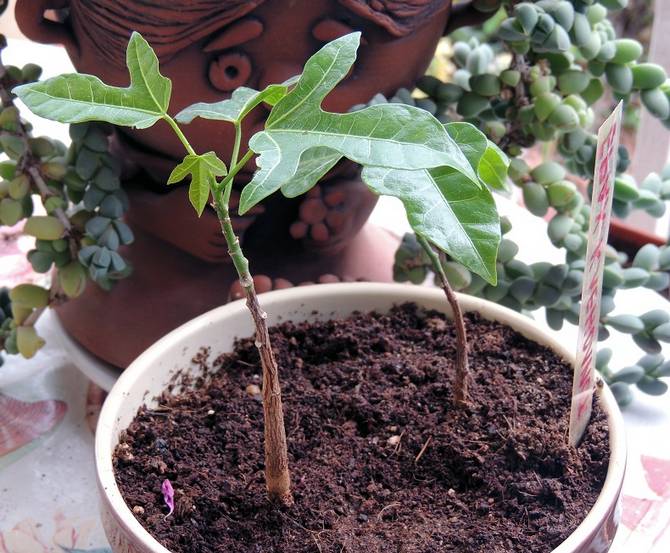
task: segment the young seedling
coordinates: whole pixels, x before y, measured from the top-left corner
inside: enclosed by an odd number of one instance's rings
[[[468,347],[467,336],[463,315],[456,295],[450,284],[443,267],[442,261],[439,255],[425,238],[421,235],[417,235],[417,240],[427,255],[445,293],[446,298],[452,309],[454,322],[456,329],[458,349],[456,353],[456,365],[457,373],[456,384],[454,387],[454,400],[457,405],[463,405],[467,403],[469,380]]]
[[[479,183],[466,179],[453,168],[448,166],[414,171],[385,171],[378,168],[363,168],[363,178],[376,193],[400,197],[407,211],[409,221],[435,273],[438,277],[452,311],[457,334],[456,377],[454,384],[454,403],[458,406],[466,405],[468,398],[468,349],[465,325],[459,303],[443,269],[443,264],[432,244],[490,282],[497,282],[497,266],[490,260],[496,258],[500,237],[499,220],[493,199],[487,186],[501,190],[505,188],[508,164],[507,157],[477,129],[472,124],[458,122],[445,124],[446,131],[462,150],[478,177]]]
[[[500,186],[500,168],[506,173],[506,159],[474,126],[462,123],[445,126],[422,109],[398,104],[377,105],[349,114],[330,113],[321,109],[322,100],[349,72],[354,63],[361,33],[352,33],[327,44],[308,60],[301,75],[287,82],[271,85],[259,92],[242,86],[229,99],[214,103],[197,103],[172,116],[168,113],[172,82],[160,73],[158,59],[149,45],[137,32],[132,34],[126,54],[131,84],[126,88],[112,87],[89,75],[68,74],[13,90],[35,114],[68,124],[95,120],[142,129],[163,121],[174,131],[188,153],[171,173],[168,185],[190,177],[189,199],[199,216],[210,201],[217,214],[255,326],[256,342],[262,363],[265,434],[266,483],[270,500],[290,504],[292,499],[278,367],[272,351],[266,319],[255,292],[248,261],[231,224],[229,202],[235,176],[256,155],[257,170],[240,195],[239,213],[245,213],[275,191],[292,198],[306,192],[343,157],[363,165],[363,179],[373,192],[398,197],[405,206],[412,227],[431,253],[435,246],[490,282],[496,283],[495,259],[500,238],[499,222],[493,199],[486,185]],[[197,117],[223,121],[235,126],[235,141],[231,157],[226,165],[213,151],[197,154],[180,127]],[[262,102],[272,107],[264,129],[250,138],[248,150],[241,156],[243,119]],[[456,397],[465,402],[465,372],[459,370]],[[466,359],[465,336],[459,331],[461,359]],[[454,309],[454,317],[460,317],[460,310]]]

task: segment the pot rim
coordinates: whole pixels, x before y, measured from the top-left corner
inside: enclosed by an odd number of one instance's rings
[[[113,445],[118,441],[118,436],[111,436],[115,421],[128,393],[144,370],[149,370],[167,345],[182,340],[204,328],[241,311],[246,311],[244,300],[238,300],[207,312],[185,323],[158,340],[137,358],[121,375],[109,393],[100,413],[95,436],[95,453],[96,475],[100,492],[125,532],[140,542],[146,550],[155,553],[171,553],[140,524],[123,498],[116,482],[112,462]],[[595,532],[615,504],[620,493],[626,466],[626,444],[623,418],[613,395],[605,384],[600,390],[599,399],[607,414],[610,433],[610,458],[605,483],[594,505],[579,525],[552,553],[572,553]],[[408,284],[374,283],[332,283],[292,288],[268,292],[260,297],[264,308],[271,312],[273,303],[298,304],[329,296],[366,297],[372,295],[386,297],[396,303],[411,301],[419,303],[444,298],[442,289]],[[536,325],[532,319],[512,310],[489,301],[463,294],[457,294],[463,311],[477,311],[485,318],[507,324],[528,338],[549,347],[573,366],[576,358],[557,338]],[[445,299],[443,311],[450,316],[451,312]]]

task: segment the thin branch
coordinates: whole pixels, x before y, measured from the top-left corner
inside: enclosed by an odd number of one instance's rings
[[[20,325],[26,327],[29,326],[34,326],[43,313],[46,309],[46,307],[42,307],[32,311],[32,313],[27,317],[25,319]]]
[[[25,170],[30,176],[37,188],[43,201],[56,194],[50,191],[39,169],[34,164],[26,164]],[[72,229],[72,225],[69,219],[65,213],[61,208],[57,208],[51,213],[56,216],[66,229],[66,233],[69,233]],[[27,139],[24,137],[26,147],[28,147]]]
[[[168,114],[164,114],[163,119],[168,123],[179,139],[182,144],[190,155],[196,155],[195,151],[190,144],[174,119]]]
[[[232,164],[228,174],[224,178],[219,186],[224,190],[224,198],[226,205],[228,205],[232,189],[232,185],[234,178],[253,156],[254,152],[252,150],[248,150],[239,162]]]
[[[235,268],[246,297],[246,304],[254,323],[256,337],[255,342],[260,355],[263,377],[262,395],[264,414],[265,476],[269,499],[289,506],[293,503],[288,462],[288,453],[278,368],[271,345],[266,313],[261,308],[250,272],[248,259],[244,255],[232,225],[229,209],[229,201],[234,177],[254,155],[250,149],[241,160],[237,161],[241,139],[241,125],[235,125],[236,137],[230,170],[222,182],[212,187],[213,202],[228,249],[228,253]],[[178,125],[171,117],[166,116],[166,120],[177,133],[187,151],[192,155],[197,155]]]
[[[49,291],[49,298],[47,306],[34,309],[24,320],[21,324],[21,326],[34,326],[46,309],[56,307],[63,304],[68,298],[63,291],[59,283],[57,278],[53,278]]]
[[[513,51],[510,68],[519,71],[520,75],[519,82],[513,87],[506,89],[511,96],[517,111],[530,103],[528,96],[527,88],[530,78],[529,74],[530,68],[525,56]],[[530,146],[529,139],[525,134],[523,130],[523,126],[517,116],[506,123],[506,133],[500,140],[498,144],[500,148],[505,149],[512,143],[518,143],[523,146]]]
[[[468,398],[469,379],[468,346],[465,325],[461,308],[455,293],[449,283],[438,255],[432,245],[422,236],[417,234],[417,239],[430,259],[434,271],[440,280],[448,302],[451,307],[453,315],[453,319],[456,329],[457,346],[456,359],[456,380],[454,384],[454,401],[457,407],[461,407],[467,404]]]
[[[432,439],[432,436],[429,436],[428,438],[415,458],[414,462],[417,464],[427,449]]]
[[[221,186],[223,188],[224,192],[223,200],[225,205],[229,205],[230,197],[232,190],[232,185],[234,177],[247,161],[246,156],[251,153],[251,150],[247,151],[244,163],[237,169],[240,148],[242,135],[242,130],[239,121],[234,122],[235,134],[235,139],[230,164],[230,174],[222,181]]]

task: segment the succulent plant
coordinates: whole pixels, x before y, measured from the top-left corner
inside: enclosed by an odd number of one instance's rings
[[[110,288],[115,281],[130,275],[130,268],[118,251],[119,247],[133,242],[133,233],[123,219],[129,201],[121,188],[119,163],[108,151],[108,139],[112,127],[99,124],[84,123],[70,126],[71,145],[67,147],[60,141],[45,136],[33,137],[31,125],[21,118],[10,91],[15,86],[37,81],[42,69],[32,62],[21,68],[3,65],[0,60],[0,152],[8,157],[0,163],[0,225],[11,226],[24,221],[23,232],[35,238],[35,247],[26,255],[35,273],[49,273],[55,268],[55,275],[49,289],[35,285],[21,285],[10,291],[4,290],[0,299],[3,311],[0,317],[0,348],[9,353],[32,357],[43,344],[33,327],[43,309],[81,295],[89,279],[105,289]],[[39,196],[47,215],[33,215],[33,196]],[[0,53],[5,42],[0,35]],[[3,304],[5,295],[13,300]]]
[[[456,289],[492,300],[519,311],[531,312],[546,307],[546,320],[553,329],[560,329],[565,321],[577,325],[590,211],[588,200],[596,151],[594,103],[608,99],[629,101],[638,94],[643,106],[670,129],[670,82],[661,66],[641,61],[643,48],[635,39],[617,38],[607,12],[625,7],[627,0],[540,0],[536,2],[483,2],[482,11],[495,13],[480,32],[458,30],[453,38],[453,63],[457,66],[450,83],[428,75],[418,82],[418,94],[402,89],[389,100],[378,94],[372,103],[401,102],[424,107],[443,122],[464,121],[474,124],[511,157],[509,180],[519,187],[527,210],[538,217],[549,217],[547,233],[553,245],[565,251],[565,263],[557,264],[541,262],[528,265],[517,259],[518,245],[503,235],[497,258],[498,283],[493,286],[448,257],[443,269]],[[617,289],[644,287],[661,292],[670,285],[670,247],[647,244],[631,260],[610,246],[607,251],[599,339],[606,339],[611,328],[630,335],[637,346],[664,366],[660,356],[661,342],[670,342],[670,317],[663,311],[612,316]],[[628,151],[620,146],[612,212],[623,219],[636,209],[661,218],[670,199],[670,165],[637,184],[634,178],[624,173],[629,163]],[[634,383],[645,393],[663,393],[667,387],[660,379],[668,370],[648,371],[634,381],[627,368],[614,373],[602,359],[599,368],[622,404],[630,400],[630,392],[622,389]],[[394,279],[422,283],[432,268],[413,236],[405,236],[395,258]],[[536,144],[553,145],[559,156],[530,168],[523,156],[524,150]],[[502,233],[506,234],[513,222],[502,218]],[[578,183],[589,180],[585,195]]]

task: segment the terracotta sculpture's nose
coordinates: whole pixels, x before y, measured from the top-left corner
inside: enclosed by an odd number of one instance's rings
[[[259,90],[263,89],[268,85],[281,83],[290,78],[301,73],[302,66],[298,63],[280,62],[274,62],[260,75],[258,86]]]

